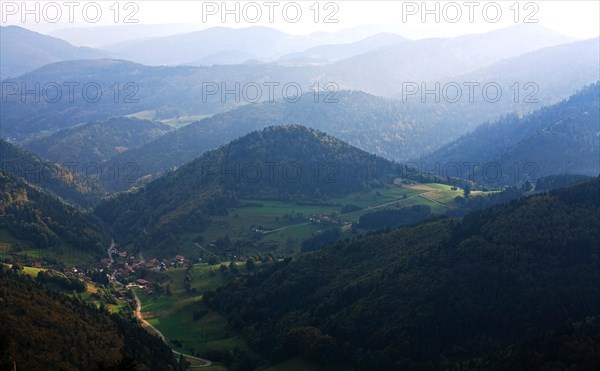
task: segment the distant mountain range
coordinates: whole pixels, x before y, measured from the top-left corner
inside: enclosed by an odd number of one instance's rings
[[[428,39],[413,41],[402,41],[397,44],[335,62],[328,70],[330,75],[341,87],[362,90],[378,95],[387,95],[401,90],[402,83],[413,82],[419,84],[427,82],[444,81],[459,75],[486,67],[502,60],[509,59],[542,48],[575,41],[571,38],[563,36],[541,26],[529,24],[524,24],[482,34],[470,35],[447,39]]]
[[[68,61],[48,65],[16,79],[7,79],[6,83],[17,87],[41,85],[52,83],[63,84],[63,98],[54,103],[42,96],[37,104],[30,95],[23,104],[20,92],[7,96],[0,113],[3,124],[2,136],[21,142],[40,132],[51,132],[74,125],[152,110],[157,120],[193,115],[208,115],[223,112],[245,103],[253,102],[255,87],[259,85],[260,101],[293,97],[296,89],[284,93],[283,86],[289,83],[297,84],[304,93],[319,89],[321,97],[326,95],[325,84],[330,83],[329,90],[362,88],[402,99],[403,83],[408,82],[431,89],[437,77],[442,85],[455,81],[462,89],[462,99],[455,103],[447,100],[444,95],[438,103],[431,95],[422,105],[420,91],[403,103],[412,117],[427,118],[422,125],[429,126],[446,121],[452,124],[443,124],[438,132],[430,133],[432,141],[430,150],[463,134],[482,122],[512,111],[529,112],[543,104],[551,104],[567,97],[577,89],[598,79],[599,48],[597,39],[552,47],[518,55],[541,45],[566,41],[563,37],[535,27],[531,31],[536,42],[516,42],[514,33],[525,29],[508,29],[470,37],[413,41],[401,40],[396,44],[327,65],[295,66],[258,63],[208,67],[150,67],[118,60]],[[469,81],[480,81],[484,85],[489,80],[500,84],[503,95],[499,102],[485,102],[480,88],[476,88],[475,102],[469,101],[468,88],[463,84]],[[83,85],[96,83],[102,90],[102,97],[97,101],[82,96]],[[489,42],[498,45],[515,42],[516,48],[502,58],[501,47],[476,48],[477,44]],[[533,81],[540,88],[533,95],[540,104],[522,102],[532,90],[526,90],[525,84]],[[404,48],[415,49],[399,60],[404,64],[399,64],[386,53],[399,53]],[[64,82],[78,82],[72,102],[68,98],[68,90]],[[519,102],[513,102],[512,89],[518,81]],[[431,50],[451,54],[435,58],[424,51]],[[224,95],[224,89],[236,90],[236,83],[240,87],[237,94]],[[236,51],[222,52],[237,59]],[[270,92],[267,83],[279,84]],[[431,110],[437,111],[437,119],[432,121]],[[402,65],[411,67],[402,73]],[[522,65],[533,66],[534,74],[531,68],[524,69]],[[358,44],[360,49],[371,43]],[[463,65],[461,58],[470,59]],[[575,63],[577,68],[571,68],[569,63]],[[571,62],[574,54],[580,57]],[[385,41],[390,36],[380,35]],[[515,56],[504,61],[498,59]],[[347,48],[339,45],[330,48]],[[209,89],[219,89],[210,94]],[[453,62],[457,68],[449,67]],[[459,119],[460,125],[453,124]]]
[[[337,44],[321,45],[310,48],[301,52],[286,54],[280,57],[278,62],[293,65],[318,64],[329,63],[348,58],[401,43],[408,40],[396,34],[388,33],[380,33],[352,43],[344,44]]]
[[[552,99],[565,93],[564,89],[567,85],[571,87],[573,94],[577,89],[600,80],[600,69],[592,67],[600,65],[600,38],[594,38],[586,40],[545,48],[524,54],[516,58],[506,59],[484,68],[467,73],[442,82],[444,84],[455,81],[462,82],[475,81],[482,85],[491,82],[500,85],[506,98],[495,104],[503,104],[511,111],[523,111],[523,107],[533,104],[527,102],[537,99],[545,104],[558,103]],[[527,88],[526,84],[531,84]]]
[[[76,47],[63,40],[31,31],[17,26],[0,26],[0,80],[10,77],[16,77],[36,69],[50,63],[67,60],[104,58],[110,55],[108,52],[98,50],[87,47]]]
[[[239,29],[216,27],[194,32],[128,41],[104,47],[121,58],[148,65],[166,65],[199,64],[205,61],[216,64],[241,63],[249,59],[265,62],[294,59],[298,62],[303,59],[307,64],[313,60],[331,62],[364,54],[356,59],[335,65],[336,70],[349,66],[353,68],[391,76],[389,61],[397,61],[396,67],[401,69],[395,73],[402,73],[402,66],[408,66],[412,60],[426,54],[430,56],[432,61],[437,62],[437,55],[445,55],[444,65],[438,67],[438,72],[443,74],[450,71],[454,74],[471,70],[475,66],[482,66],[540,48],[575,41],[574,39],[559,34],[537,25],[521,25],[484,34],[459,37],[454,39],[438,39],[411,41],[394,34],[379,34],[348,44],[324,45],[331,35],[321,34],[302,36],[290,35],[274,29],[257,26]],[[421,64],[413,67],[426,71],[429,66]],[[237,55],[242,58],[230,59],[232,55]],[[221,61],[219,55],[224,56]]]
[[[0,113],[3,125],[2,136],[21,143],[40,155],[62,163],[68,160],[134,162],[140,166],[135,181],[147,178],[192,160],[207,151],[250,132],[270,125],[299,124],[323,130],[364,150],[398,161],[407,161],[431,152],[475,128],[481,123],[512,112],[524,114],[567,97],[583,86],[599,79],[600,52],[598,38],[543,48],[572,40],[536,25],[522,25],[479,35],[464,36],[452,39],[407,40],[393,34],[379,34],[365,40],[347,44],[322,45],[306,49],[298,54],[289,54],[274,64],[257,63],[207,67],[151,67],[120,60],[102,59],[53,63],[6,82],[15,86],[78,81],[73,101],[64,97],[57,102],[48,102],[45,96],[36,103],[31,95],[23,103],[19,92],[7,96]],[[469,101],[466,86],[461,101],[451,103],[444,97],[439,101],[430,95],[422,104],[420,91],[408,98],[398,91],[406,81],[421,88],[419,81],[431,88],[435,83],[494,82],[502,88],[501,101],[487,102],[476,87],[474,101]],[[150,127],[122,131],[88,134],[101,127],[81,124],[108,120],[114,116],[135,115],[150,111],[154,120],[164,120],[182,117],[216,115],[159,138],[170,130]],[[271,82],[280,84],[272,97],[264,84],[260,100],[276,99],[276,103],[254,104],[219,115],[248,102],[241,93],[224,99],[220,91],[207,95],[206,82],[220,89]],[[232,44],[218,43],[209,45],[232,47],[243,40],[236,38],[240,30],[214,28],[189,34],[161,38],[162,42],[180,45],[213,35],[221,35]],[[263,46],[274,43],[284,49],[306,41],[266,28],[252,27],[245,34],[255,42],[264,35]],[[336,92],[332,94],[335,104],[310,104],[311,99],[326,100],[329,92],[323,90],[326,83],[333,80],[337,87],[363,88],[394,96],[396,100],[385,100],[358,92]],[[283,102],[282,83],[292,81],[306,93],[298,103]],[[82,96],[82,86],[87,83],[99,84],[103,97],[96,102]],[[14,26],[2,36],[15,39],[46,37]],[[244,51],[226,49],[215,52],[233,59],[250,56]],[[297,65],[297,59],[327,59],[327,64]],[[148,48],[147,41],[129,41],[131,47],[140,43],[152,52],[158,48]],[[319,87],[319,97],[310,90],[316,83]],[[116,186],[108,184],[110,190],[121,190],[125,185]],[[58,131],[79,125],[74,131]],[[69,139],[55,140],[66,135]]]
[[[27,96],[27,101],[22,103],[20,92],[7,96],[6,102],[2,102],[0,115],[3,125],[2,136],[22,140],[41,131],[53,131],[83,123],[152,110],[156,112],[155,120],[191,115],[206,115],[222,112],[248,102],[244,97],[254,98],[255,90],[242,94],[242,86],[253,82],[259,86],[261,100],[278,100],[282,98],[283,86],[289,82],[297,83],[304,92],[308,92],[315,73],[312,68],[302,67],[290,72],[289,68],[264,64],[238,66],[196,67],[151,67],[120,60],[103,59],[99,60],[68,61],[47,65],[17,79],[9,79],[4,82],[17,87],[53,84],[58,84],[62,97],[56,101],[52,101],[54,90],[50,89],[48,96],[38,96],[39,102],[31,95]],[[237,83],[240,87],[238,95],[231,94],[223,99],[221,89],[235,89]],[[66,83],[75,82],[72,100]],[[271,93],[265,82],[279,84]],[[94,85],[86,95],[83,90],[87,83]],[[218,89],[212,95],[207,84]],[[96,98],[96,86],[103,90]],[[295,91],[293,87],[288,94],[294,98]]]
[[[304,50],[317,44],[319,41],[306,36],[293,36],[274,29],[263,27],[252,27],[241,29],[236,29],[224,27],[215,27],[204,30],[188,33],[162,37],[129,41],[107,47],[110,51],[118,54],[121,58],[148,65],[175,65],[188,64],[215,56],[226,51],[231,51],[244,54],[263,61],[273,60],[279,56],[291,52]],[[220,62],[216,58],[214,62]]]

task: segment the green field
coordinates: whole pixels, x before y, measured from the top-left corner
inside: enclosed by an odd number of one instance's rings
[[[342,225],[349,225],[357,221],[361,215],[381,209],[425,205],[431,207],[433,213],[442,214],[448,210],[457,207],[454,198],[464,195],[462,189],[453,190],[451,186],[440,184],[418,184],[408,185],[397,182],[382,188],[330,199],[326,202],[307,204],[291,202],[264,200],[241,200],[242,207],[231,209],[227,215],[213,218],[213,223],[201,234],[205,241],[214,241],[227,235],[234,242],[251,240],[255,242],[243,250],[236,250],[238,255],[245,255],[259,252],[287,256],[294,255],[299,252],[301,242],[309,236],[323,229],[335,225],[312,224],[306,219],[314,215],[333,215]],[[345,213],[341,212],[343,205],[357,205],[361,210]],[[472,192],[473,197],[484,192]],[[253,229],[260,229],[261,233],[254,232]],[[190,240],[196,236],[189,236]]]
[[[393,183],[381,188],[372,189],[368,191],[349,194],[343,197],[336,197],[320,202],[306,202],[250,199],[240,200],[240,207],[229,209],[227,215],[211,217],[211,223],[205,230],[179,235],[178,248],[179,253],[204,258],[214,254],[222,257],[226,254],[239,256],[260,255],[293,256],[299,254],[302,241],[324,229],[336,226],[347,232],[346,236],[351,237],[350,226],[359,219],[361,215],[383,209],[425,205],[429,206],[434,214],[445,214],[448,210],[459,207],[454,198],[463,195],[463,189],[453,189],[448,185],[434,183],[422,184],[397,179]],[[308,222],[310,216],[332,216],[339,224],[326,223],[322,224]],[[226,236],[231,240],[231,247],[221,251],[213,244]],[[347,205],[353,205],[361,209],[352,212],[342,213],[342,208]],[[490,193],[473,191],[470,195],[475,196]],[[199,249],[195,243],[202,238],[201,246],[206,250]]]
[[[46,269],[40,268],[28,267],[24,267],[23,271],[30,276],[31,276],[34,278],[36,278],[39,272]]]
[[[186,268],[171,269],[165,272],[157,273],[163,276],[163,287],[170,283],[171,287],[171,297],[165,293],[160,296],[144,293],[144,290],[135,289],[142,303],[142,317],[164,334],[172,348],[183,353],[202,356],[209,349],[231,349],[237,347],[251,352],[241,337],[228,329],[226,320],[217,313],[206,307],[201,301],[203,293],[224,284],[227,280],[219,271],[219,265],[209,266],[205,264],[196,264],[192,271],[192,288],[197,291],[193,293],[187,293],[184,287],[184,281]],[[194,311],[205,313],[201,318],[194,320]],[[241,264],[238,269],[243,273],[246,268]],[[210,275],[211,268],[216,274]]]

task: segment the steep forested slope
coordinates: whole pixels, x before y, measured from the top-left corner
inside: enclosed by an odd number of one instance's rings
[[[85,215],[71,206],[65,204],[59,199],[46,193],[42,190],[29,184],[23,180],[0,171],[0,228],[5,228],[15,237],[26,242],[32,247],[43,249],[50,249],[68,246],[92,256],[100,254],[110,244],[110,236],[104,225],[92,215]]]
[[[421,160],[426,163],[429,169],[433,169],[436,162],[440,168],[454,164],[459,167],[463,167],[462,176],[473,176],[479,181],[495,184],[514,184],[527,180],[534,181],[538,178],[549,175],[570,173],[597,176],[600,170],[600,83],[596,83],[583,89],[563,102],[543,108],[538,111],[522,117],[511,115],[497,121],[482,125],[474,131],[447,145]],[[473,173],[468,170],[473,168],[473,164],[478,164]]]
[[[235,329],[243,332],[254,349],[276,360],[299,353],[323,364],[350,364],[358,369],[409,369],[414,366],[435,369],[451,367],[452,363],[498,351],[508,345],[546,332],[597,313],[600,307],[599,264],[600,228],[600,178],[589,182],[470,214],[461,221],[452,219],[436,221],[336,243],[320,251],[304,255],[294,261],[286,260],[250,276],[237,280],[204,297],[207,303],[225,315]]]
[[[98,181],[98,174],[94,174],[96,168],[92,168],[90,176],[79,173],[83,167],[72,163],[67,167],[51,162],[6,141],[0,139],[0,159],[1,171],[26,180],[51,192],[69,202],[82,207],[89,207],[94,206],[103,194],[103,188]]]
[[[98,309],[93,305],[82,303],[80,299],[70,298],[63,294],[50,292],[27,276],[9,270],[0,263],[0,369],[13,369],[13,362],[18,370],[173,370],[178,368],[170,349],[157,337],[153,336],[132,320],[114,315]]]

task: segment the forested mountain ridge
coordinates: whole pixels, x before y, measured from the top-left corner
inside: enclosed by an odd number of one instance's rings
[[[2,44],[2,53],[0,57],[0,80],[4,80],[5,78],[18,76],[50,63],[65,60],[92,58],[100,58],[109,54],[107,52],[85,47],[76,47],[63,40],[28,30],[22,27],[14,26],[1,26],[0,31],[0,44]]]
[[[594,176],[600,174],[600,81],[584,88],[569,98],[555,105],[545,107],[526,116],[511,115],[495,121],[481,125],[477,129],[416,162],[427,164],[427,168],[433,169],[436,162],[441,167],[451,164],[459,164],[478,163],[479,167],[473,174],[463,167],[462,176],[473,176],[478,181],[496,185],[507,184],[511,185],[528,180],[533,182],[540,177],[567,173],[590,175]],[[492,172],[486,178],[482,169],[486,164],[496,165],[499,174]]]
[[[448,369],[460,362],[495,352],[509,345],[560,327],[564,324],[598,314],[600,300],[598,248],[600,240],[600,177],[591,181],[467,215],[463,220],[444,219],[335,243],[322,250],[278,263],[255,274],[237,280],[203,297],[207,303],[224,314],[235,329],[244,333],[253,348],[275,361],[299,354],[325,365],[343,364],[356,369],[408,369],[415,367],[434,369]]]
[[[60,163],[79,163],[82,167],[87,164],[99,164],[118,154],[143,145],[173,130],[170,126],[157,122],[121,117],[101,122],[94,122],[60,130],[51,135],[24,143],[24,147],[48,160]]]
[[[6,229],[15,237],[28,243],[30,247],[39,249],[43,252],[47,249],[61,250],[67,247],[91,256],[100,255],[110,243],[110,235],[104,225],[92,215],[85,215],[73,207],[65,204],[59,199],[46,193],[42,190],[29,184],[23,180],[0,171],[0,228]]]
[[[230,99],[222,99],[220,90],[221,86],[218,82],[216,94],[210,94],[208,85],[215,81],[223,81],[223,87],[234,88],[238,82],[241,86],[258,81],[275,82],[291,80],[300,85],[304,92],[308,92],[316,73],[312,67],[299,67],[292,71],[286,67],[268,64],[203,67],[150,67],[122,60],[98,59],[59,62],[47,65],[17,78],[5,79],[4,86],[14,86],[15,91],[5,96],[0,114],[3,124],[2,136],[17,141],[22,141],[41,131],[54,131],[87,122],[107,120],[112,117],[130,115],[145,111],[153,111],[155,120],[180,117],[190,115],[209,115],[226,111],[247,102],[240,93]],[[269,94],[267,86],[260,84],[262,101],[281,99],[283,92],[280,82],[274,94]],[[32,88],[40,84],[39,94],[24,96],[19,87]],[[47,94],[42,94],[41,87],[49,86]],[[87,92],[83,90],[87,83],[93,85]],[[77,82],[70,93],[69,82]],[[55,101],[57,89],[62,95]],[[318,80],[322,85],[327,82]]]
[[[365,151],[396,161],[405,161],[419,153],[423,153],[432,150],[447,139],[446,127],[463,122],[463,112],[454,112],[439,104],[420,107],[403,104],[399,101],[377,97],[360,91],[341,91],[332,95],[322,92],[317,96],[313,93],[307,93],[297,102],[276,101],[248,105],[192,123],[140,147],[114,156],[109,162],[124,163],[136,162],[138,179],[161,173],[190,161],[207,151],[253,131],[276,125],[296,124],[310,127],[323,131]],[[105,186],[114,191],[126,189],[127,184],[111,184],[110,180],[105,180]],[[313,100],[319,98],[318,103]]]
[[[423,104],[418,100],[405,103],[376,97],[362,92],[342,91],[332,97],[336,100],[330,103],[324,100],[314,104],[312,92],[304,96],[299,102],[291,103],[280,101],[245,106],[196,122],[138,148],[116,156],[111,160],[123,163],[135,161],[138,166],[139,179],[180,165],[209,150],[245,134],[271,125],[298,124],[322,130],[368,152],[390,159],[403,162],[418,158],[414,163],[419,164],[426,161],[428,169],[435,169],[434,162],[440,162],[440,169],[445,163],[481,162],[495,160],[491,155],[498,155],[501,151],[498,146],[507,146],[540,129],[540,115],[545,115],[544,120],[557,122],[568,114],[574,115],[580,110],[589,110],[591,115],[571,118],[574,124],[569,126],[578,130],[573,133],[566,133],[559,127],[554,137],[567,135],[569,140],[561,146],[579,148],[562,159],[557,159],[557,165],[553,169],[551,161],[538,163],[549,171],[540,171],[536,176],[551,175],[557,167],[563,172],[569,172],[567,168],[577,159],[578,152],[588,148],[591,153],[581,153],[582,158],[591,159],[596,150],[593,141],[595,118],[593,91],[584,89],[580,93],[585,103],[574,98],[561,103],[557,109],[545,108],[521,119],[522,113],[514,113],[493,124],[485,124],[478,127],[472,124],[483,117],[491,117],[490,110],[498,109],[498,104],[482,102],[478,104],[460,102],[452,106],[444,102]],[[509,138],[495,141],[493,135],[507,135],[504,133],[491,131],[514,126],[510,120],[523,123],[521,133],[511,132]],[[469,138],[474,142],[464,146],[463,153],[450,151]],[[440,148],[445,143],[466,131],[470,126],[474,131]],[[123,190],[126,185],[106,182],[106,186],[115,190]],[[593,163],[581,164],[577,171],[589,171]],[[523,169],[524,162],[518,172],[525,173],[532,169]],[[537,124],[524,122],[529,119],[536,120]],[[487,132],[486,125],[496,127]],[[539,140],[555,140],[547,136]],[[461,172],[468,177],[468,168]],[[547,148],[538,143],[535,147]],[[433,151],[432,155],[419,156]],[[326,99],[326,94],[321,94],[322,99]],[[578,106],[567,109],[567,105]],[[503,169],[505,175],[511,172]],[[581,141],[588,142],[584,147]],[[537,157],[529,160],[538,161]]]
[[[104,193],[98,174],[81,174],[80,172],[84,167],[73,162],[69,167],[64,167],[59,164],[44,159],[37,155],[4,140],[0,138],[0,157],[1,171],[26,180],[31,183],[39,186],[73,204],[86,208],[94,206]]]

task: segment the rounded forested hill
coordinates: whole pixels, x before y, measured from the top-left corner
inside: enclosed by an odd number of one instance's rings
[[[380,157],[370,154],[317,130],[295,125],[288,126],[275,126],[253,132],[218,149],[207,153],[200,158],[181,168],[173,177],[164,179],[177,183],[191,177],[201,178],[208,182],[216,182],[226,190],[238,193],[242,196],[260,197],[262,195],[270,198],[301,197],[317,198],[323,196],[339,195],[350,192],[364,190],[371,183],[376,183],[400,174],[400,166]]]
[[[263,198],[296,201],[320,200],[383,185],[394,177],[402,175],[404,167],[358,149],[316,130],[296,125],[270,127],[249,134],[208,153],[135,191],[124,193],[107,200],[96,208],[95,213],[112,226],[117,235],[129,242],[148,232],[153,234],[154,243],[158,243],[170,234],[193,230],[198,231],[209,222],[210,215],[220,215],[227,212],[227,208],[235,206],[240,198]]]

